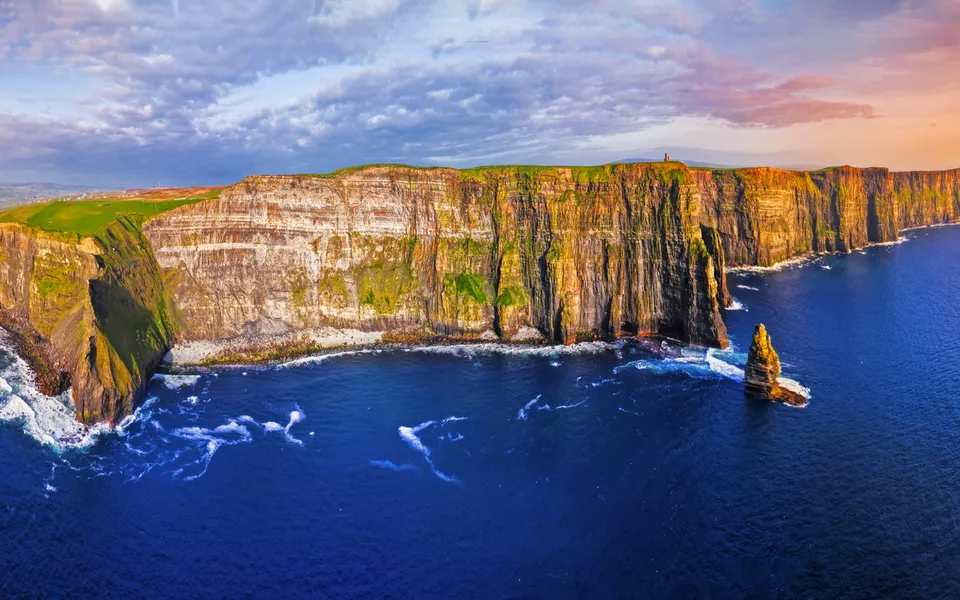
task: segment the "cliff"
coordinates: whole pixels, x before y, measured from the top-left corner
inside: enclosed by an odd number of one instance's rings
[[[629,335],[660,335],[720,348],[728,343],[720,308],[730,302],[725,267],[768,264],[811,251],[847,251],[870,243],[894,240],[902,228],[952,221],[960,216],[960,172],[904,173],[846,167],[805,173],[764,168],[728,170],[691,169],[679,162],[578,167],[489,167],[465,170],[379,166],[348,169],[327,175],[253,176],[223,191],[164,204],[139,203],[142,216],[119,216],[100,229],[100,221],[87,219],[75,235],[42,231],[48,213],[33,207],[26,218],[13,211],[0,215],[0,323],[19,334],[21,352],[34,365],[40,385],[50,393],[71,385],[79,418],[85,422],[115,421],[131,411],[161,356],[176,342],[232,340],[239,349],[265,336],[294,336],[321,328],[385,333],[388,339],[408,341],[494,339],[564,343]],[[57,226],[68,226],[83,207],[68,206]]]
[[[725,299],[722,251],[714,236],[704,240],[697,189],[683,164],[566,168],[509,167],[466,170],[380,167],[352,170],[335,177],[285,176],[251,177],[222,193],[219,199],[181,208],[148,222],[145,228],[183,320],[183,339],[219,339],[263,332],[280,332],[327,326],[404,332],[408,339],[475,338],[485,333],[510,340],[525,326],[537,329],[550,341],[562,343],[632,334],[660,334],[706,345],[725,346],[727,334],[718,309]]]
[[[728,266],[767,266],[807,252],[847,252],[872,243],[895,241],[900,231],[906,228],[956,221],[960,216],[960,171],[892,173],[885,169],[863,169],[841,167],[812,172],[789,171],[769,168],[718,170],[693,170],[702,203],[700,214],[704,224],[717,229],[723,241]]]
[[[166,299],[158,267],[135,219],[120,217],[92,238],[42,232],[20,224],[0,223],[0,323],[16,335],[19,348],[34,367],[40,389],[51,395],[71,387],[79,421],[90,423],[103,421],[114,422],[132,411],[150,376],[172,341],[174,330],[167,314]]]

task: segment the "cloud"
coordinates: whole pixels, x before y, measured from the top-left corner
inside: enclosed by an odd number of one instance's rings
[[[323,170],[366,161],[471,163],[502,158],[543,162],[593,138],[642,131],[684,116],[724,120],[730,127],[781,128],[824,121],[870,118],[875,112],[870,94],[857,94],[843,67],[871,60],[908,64],[932,53],[955,58],[958,53],[948,25],[960,23],[954,4],[946,0],[858,2],[813,0],[774,10],[765,2],[726,0],[549,1],[465,0],[459,6],[437,0],[209,0],[201,3],[170,0],[1,0],[0,5],[0,63],[55,65],[66,72],[81,72],[94,83],[78,101],[82,115],[0,114],[0,176],[28,169],[136,182],[200,183],[237,180],[250,172]],[[829,35],[845,26],[847,40],[828,61],[817,52],[784,52],[824,37],[814,20],[827,17]],[[316,78],[310,85],[289,85],[296,78]]]

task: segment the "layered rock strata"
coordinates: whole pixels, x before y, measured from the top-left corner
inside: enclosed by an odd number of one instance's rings
[[[307,351],[320,339],[337,339],[337,330],[351,331],[344,339],[423,340],[493,339],[563,343],[628,335],[660,335],[721,348],[728,343],[720,309],[731,301],[724,270],[729,266],[764,266],[808,252],[847,251],[875,242],[893,241],[903,228],[956,221],[960,215],[960,171],[904,173],[846,167],[809,172],[768,169],[691,169],[674,162],[567,168],[510,166],[460,170],[384,166],[349,169],[325,176],[252,176],[211,199],[165,213],[144,224],[124,216],[93,237],[80,239],[15,224],[0,225],[0,324],[18,334],[20,352],[34,365],[41,387],[52,393],[71,385],[79,418],[85,422],[114,421],[131,412],[157,362],[174,341],[198,344],[226,340],[233,357],[275,356],[248,351],[259,340],[277,340],[296,351]]]
[[[745,392],[747,396],[777,401],[796,406],[803,406],[807,404],[807,398],[800,394],[781,385],[779,379],[781,372],[780,360],[772,345],[770,337],[763,324],[757,324],[745,368]]]
[[[36,372],[38,385],[45,393],[55,394],[70,386],[79,420],[85,423],[115,422],[132,412],[155,368],[172,342],[174,331],[158,266],[137,222],[123,216],[95,236],[81,240],[62,235],[45,233],[17,224],[0,224],[0,322],[16,336],[18,346]]]
[[[700,225],[700,197],[684,166],[618,165],[598,168],[495,168],[467,171],[381,167],[358,170],[336,177],[254,176],[223,192],[220,198],[175,210],[147,223],[145,228],[183,320],[182,339],[216,339],[326,327],[405,332],[408,339],[495,337],[510,340],[523,328],[535,328],[550,342],[567,343],[632,334],[669,336],[693,343],[722,347],[728,343],[719,308],[727,300],[722,249],[717,233]]]

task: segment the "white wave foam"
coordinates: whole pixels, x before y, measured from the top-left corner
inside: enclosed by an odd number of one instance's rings
[[[284,428],[284,435],[287,441],[299,445],[303,446],[303,441],[290,435],[290,429],[297,423],[301,422],[304,418],[304,414],[299,410],[295,410],[290,412],[290,419],[288,423]]]
[[[527,411],[537,404],[541,398],[543,394],[537,396],[531,400],[522,408],[518,411],[517,418],[519,420],[525,420],[529,417]]]
[[[705,360],[707,364],[712,371],[735,381],[743,381],[745,376],[744,370],[741,368],[720,359],[716,357],[717,352],[711,349],[706,352]]]
[[[398,472],[409,471],[419,472],[421,470],[414,465],[407,463],[398,465],[388,460],[369,460],[370,464],[379,468]]]
[[[909,238],[901,235],[896,240],[888,242],[879,242],[870,245],[875,246],[883,247],[899,245],[909,241]]]
[[[439,423],[437,421],[431,420],[422,423],[415,427],[402,426],[398,428],[398,432],[401,438],[414,450],[422,454],[425,460],[430,467],[433,474],[440,479],[449,483],[460,484],[458,479],[439,470],[435,465],[431,457],[431,449],[423,443],[422,439],[416,434]],[[440,425],[452,422],[462,421],[468,418],[462,417],[451,416],[446,418],[439,422]]]
[[[152,379],[161,380],[168,389],[176,391],[184,387],[191,387],[196,385],[200,378],[200,375],[186,375],[164,374],[155,374]]]
[[[422,443],[422,441],[416,434],[424,429],[433,425],[436,421],[427,421],[415,427],[402,426],[398,428],[399,435],[410,447],[428,457],[430,456],[430,449]]]
[[[0,377],[0,392],[11,394],[13,393],[13,389],[6,380]]]
[[[823,269],[828,270],[832,270],[832,266],[823,264],[822,264],[819,266]]]
[[[755,291],[759,291],[759,288],[746,285],[737,285],[736,287],[741,289]]]
[[[2,392],[6,399],[0,398],[0,421],[19,423],[24,433],[40,443],[48,446],[58,452],[71,448],[85,448],[93,445],[100,436],[111,429],[105,424],[87,427],[77,421],[75,408],[69,390],[56,397],[45,396],[36,388],[34,375],[27,364],[15,353],[5,332],[0,331],[0,377],[3,381]]]
[[[265,431],[270,432],[275,432],[284,430],[284,427],[278,423],[273,421],[269,421],[262,424]]]
[[[376,353],[382,352],[382,350],[364,349],[356,350],[336,352],[314,355],[296,359],[279,364],[276,368],[286,368],[311,364],[318,364],[333,359],[342,357]]]
[[[799,394],[808,400],[811,399],[811,390],[808,388],[803,386],[795,380],[784,377],[779,377],[777,381],[782,387]]]
[[[586,342],[578,343],[567,346],[562,345],[540,346],[520,346],[498,343],[457,344],[429,346],[418,346],[406,349],[404,351],[437,354],[443,354],[471,358],[482,355],[496,354],[551,358],[555,359],[562,356],[589,354],[598,354],[622,349],[625,342]]]
[[[660,374],[674,373],[678,372],[694,379],[714,379],[718,377],[742,382],[744,378],[744,372],[742,368],[719,358],[721,355],[728,358],[740,356],[733,353],[709,349],[705,353],[692,348],[687,350],[685,354],[678,357],[645,359],[626,363],[615,368],[613,372],[618,373],[633,368]]]
[[[731,311],[737,311],[741,310],[748,311],[748,310],[739,300],[735,298],[731,298],[731,302],[730,306],[726,307],[726,310]]]
[[[778,262],[770,266],[738,266],[727,269],[728,273],[738,274],[749,273],[765,273],[776,272],[791,268],[803,266],[815,259],[817,255],[811,253],[807,253],[793,258]]]

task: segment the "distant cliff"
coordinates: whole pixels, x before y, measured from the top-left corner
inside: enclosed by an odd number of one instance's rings
[[[150,220],[122,217],[94,236],[76,239],[17,224],[0,224],[0,321],[18,334],[47,388],[72,384],[79,419],[115,421],[130,412],[159,359],[174,342],[254,339],[263,334],[291,334],[319,327],[381,331],[401,340],[529,339],[531,330],[555,344],[632,335],[663,335],[702,345],[723,346],[728,342],[720,308],[729,301],[724,267],[769,264],[808,252],[847,251],[875,242],[894,241],[902,228],[953,221],[960,217],[960,172],[904,173],[844,167],[808,173],[770,169],[691,169],[680,163],[648,163],[591,167],[492,167],[464,170],[380,166],[350,169],[323,176],[255,176],[227,189],[219,196],[176,208]]]
[[[789,171],[766,168],[726,170],[693,170],[701,201],[701,218],[705,225],[717,228],[723,241],[728,266],[767,266],[807,252],[847,252],[872,243],[895,241],[900,231],[906,228],[954,221],[960,218],[960,171],[892,173],[885,169],[863,169],[841,167],[812,172]]]

